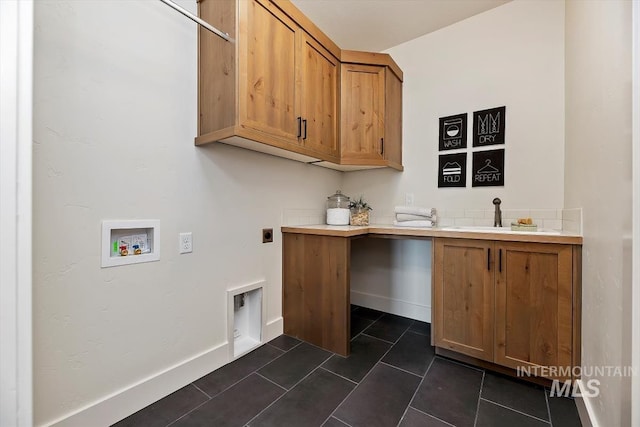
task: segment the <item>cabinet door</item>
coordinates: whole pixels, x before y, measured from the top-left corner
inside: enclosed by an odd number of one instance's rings
[[[449,239],[434,239],[434,299],[433,304],[434,310],[435,342],[436,346],[455,351],[484,360],[493,361],[494,337],[494,265],[492,261],[493,243],[479,240]]]
[[[339,61],[305,32],[302,33],[301,69],[302,78],[301,93],[301,117],[304,121],[301,137],[305,148],[337,158],[338,154],[338,83]]]
[[[496,244],[497,255],[496,290],[496,363],[514,368],[532,366],[572,367],[572,246],[566,245],[519,243],[504,243]],[[565,379],[565,375],[552,376],[552,378]]]
[[[240,112],[240,125],[261,131],[297,145],[297,136],[298,126],[296,114],[297,81],[296,74],[296,44],[298,27],[294,22],[272,4],[253,0],[240,2],[240,8],[247,8],[246,12],[241,10],[241,16],[247,16],[247,21],[240,25],[240,39],[242,43],[240,47]]]
[[[385,68],[381,66],[373,66],[350,64],[343,64],[341,74],[341,159],[346,160],[383,160],[384,115],[385,107]]]
[[[385,125],[383,151],[384,157],[388,162],[391,167],[402,170],[402,81],[390,70],[386,69],[385,104],[385,117],[384,121]]]
[[[343,237],[322,236],[288,233],[283,233],[283,305],[284,333],[304,340],[347,357],[350,350],[350,265],[351,239]]]

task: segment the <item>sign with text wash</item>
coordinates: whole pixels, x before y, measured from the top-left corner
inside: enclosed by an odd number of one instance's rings
[[[457,187],[466,187],[466,166],[467,152],[462,153],[442,155],[439,156],[438,178],[438,188]]]
[[[467,148],[467,113],[451,116],[439,118],[439,151]]]
[[[479,111],[473,112],[473,147],[478,147],[501,144],[505,144],[505,134],[506,106]]]

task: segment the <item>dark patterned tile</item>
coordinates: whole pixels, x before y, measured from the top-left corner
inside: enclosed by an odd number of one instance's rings
[[[245,377],[283,354],[282,351],[271,346],[264,345],[229,364],[222,367],[201,378],[194,382],[196,386],[212,397],[216,395]]]
[[[354,427],[363,426],[397,426],[420,381],[419,377],[413,375],[383,364],[377,364],[366,378],[362,381],[348,398],[337,409],[334,416],[339,419]]]
[[[435,354],[434,349],[430,344],[430,337],[407,331],[384,357],[382,361],[392,365],[416,374],[420,376],[424,376]]]
[[[512,427],[516,426],[521,427],[550,427],[549,423],[545,422],[514,411],[484,400],[480,400],[476,425],[476,427]]]
[[[250,426],[298,427],[302,423],[309,426],[320,426],[332,413],[335,409],[354,388],[354,384],[323,369],[318,369],[311,374],[287,393],[279,400],[258,416],[254,421],[250,422]]]
[[[581,423],[575,401],[571,398],[561,397],[556,396],[552,397],[549,396],[549,390],[546,390],[550,410],[551,422],[554,426],[569,427],[581,427]]]
[[[283,389],[256,374],[253,374],[209,401],[176,422],[172,427],[202,427],[206,426],[227,427],[241,426],[249,421],[286,392]]]
[[[321,426],[324,427],[349,427],[348,425],[340,421],[333,417],[331,417]]]
[[[418,411],[413,408],[409,407],[399,426],[400,427],[450,427],[450,425],[429,415],[422,413]]]
[[[161,399],[128,417],[113,425],[115,427],[133,427],[142,425],[152,427],[158,426],[164,427],[198,406],[208,400],[208,397],[191,384],[190,384]]]
[[[301,341],[293,337],[288,336],[283,334],[275,338],[269,342],[269,344],[278,348],[284,351],[288,351],[300,343]]]
[[[433,362],[411,404],[414,408],[460,427],[473,426],[476,414],[477,403],[479,398],[483,372],[478,370],[436,357]]]
[[[322,365],[327,369],[353,381],[358,382],[365,376],[389,349],[392,345],[381,340],[363,335],[360,335],[351,342],[351,354],[346,358],[338,355],[334,355]]]
[[[488,400],[547,421],[549,420],[547,405],[543,387],[500,375],[486,372],[481,393],[481,397]]]
[[[292,387],[331,356],[332,353],[306,343],[302,343],[285,354],[273,362],[265,366],[258,371],[263,376],[288,389]]]
[[[385,313],[377,310],[359,306],[351,306],[357,308],[351,312],[352,314],[362,318],[375,321],[385,314]]]
[[[413,321],[410,319],[390,314],[384,314],[381,318],[376,321],[364,331],[364,333],[390,342],[395,342],[409,327]]]
[[[409,329],[410,331],[424,335],[426,335],[430,336],[431,334],[431,324],[429,323],[416,320],[415,319]]]
[[[372,324],[374,321],[369,319],[363,318],[352,314],[351,319],[351,338],[355,337]]]

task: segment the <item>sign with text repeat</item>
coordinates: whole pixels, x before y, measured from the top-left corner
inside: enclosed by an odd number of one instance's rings
[[[504,149],[500,149],[498,150],[478,151],[473,153],[473,160],[472,169],[473,173],[472,178],[472,187],[499,186],[504,186]]]

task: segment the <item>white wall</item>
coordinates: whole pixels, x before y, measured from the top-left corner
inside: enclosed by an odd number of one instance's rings
[[[0,252],[0,426],[30,427],[33,421],[32,382],[32,230],[31,226],[32,210],[32,109],[33,33],[33,1],[0,1],[0,141],[0,235],[2,239]]]
[[[362,194],[373,207],[376,218],[392,216],[393,205],[404,204],[404,193],[414,193],[416,205],[435,207],[440,210],[465,209],[493,209],[492,198],[501,197],[503,209],[554,209],[563,207],[564,195],[564,3],[560,1],[535,1],[521,0],[509,3],[393,48],[388,51],[404,72],[403,103],[403,162],[406,170],[401,174],[391,170],[354,172],[345,175],[343,187],[345,194],[357,196]],[[472,125],[473,111],[506,105],[506,145],[492,147],[505,149],[505,187],[471,188],[471,154],[467,158],[468,172],[467,188],[437,189],[439,117],[467,112],[469,130]],[[424,287],[423,275],[431,268],[427,265],[406,276],[421,278],[393,282],[392,287],[412,288],[411,293],[420,294],[418,287]],[[355,275],[351,285],[355,290],[366,285]],[[365,267],[354,262],[353,270],[357,276]],[[420,299],[417,304],[430,306],[430,300]],[[378,277],[399,277],[392,272]],[[468,148],[473,144],[469,131]],[[394,298],[389,294],[382,294],[382,298]]]
[[[206,366],[190,370],[189,360],[215,351],[226,343],[226,289],[266,279],[268,338],[281,333],[281,236],[278,231],[283,211],[290,208],[323,209],[325,197],[340,187],[341,173],[223,145],[195,147],[192,140],[196,134],[197,43],[196,25],[157,1],[36,1],[35,12],[34,162],[34,334],[35,423],[39,425],[65,418],[68,414],[89,408],[71,420],[83,425],[107,425],[196,378],[204,369],[213,370],[229,360],[212,357]],[[162,256],[159,262],[100,269],[100,229],[102,219],[160,219],[162,231]],[[131,398],[118,400],[117,394],[185,361],[168,381],[155,383],[148,393],[128,394]],[[193,231],[194,253],[178,255],[178,232]],[[261,244],[261,228],[272,227],[276,230],[274,244]],[[195,12],[196,3],[182,0],[183,7]]]
[[[351,303],[431,323],[431,253],[432,245],[430,240],[403,240],[376,238],[357,239],[352,242],[351,265]]]
[[[566,123],[565,207],[583,207],[583,308],[582,363],[584,367],[603,366],[630,366],[631,349],[631,190],[631,2],[620,0],[592,1],[568,0],[566,4]],[[595,377],[601,384],[599,397],[586,400],[600,426],[630,425],[630,386],[628,378],[606,377]],[[583,381],[590,380],[590,376],[583,376]]]

